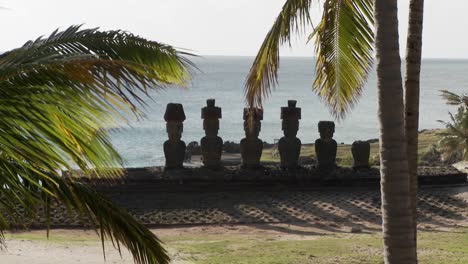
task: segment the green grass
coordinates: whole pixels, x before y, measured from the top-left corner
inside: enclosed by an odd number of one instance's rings
[[[226,235],[199,237],[186,237],[167,241],[168,245],[185,256],[185,260],[200,264],[243,263],[269,263],[273,264],[300,263],[382,263],[382,243],[379,232],[374,234],[352,234],[326,235],[298,240],[278,240],[273,236],[256,236]],[[457,264],[468,263],[468,229],[459,229],[449,232],[439,232],[435,233],[425,232],[420,233],[419,255],[420,263],[441,264],[450,263]]]
[[[178,255],[178,259],[198,264],[207,264],[252,263],[261,264],[332,263],[371,263],[379,264],[383,263],[382,256],[382,241],[380,232],[359,234],[343,233],[337,233],[318,235],[309,235],[305,236],[284,234],[280,236],[276,233],[264,233],[260,231],[246,234],[203,234],[203,233],[165,236],[161,237],[170,251]],[[425,231],[419,232],[419,263],[426,264],[461,264],[468,263],[468,227],[453,229],[449,231]],[[99,246],[99,239],[90,233],[80,236],[67,236],[63,233],[57,238],[53,232],[49,243],[63,244],[66,240],[70,245],[92,245]],[[8,234],[7,238],[30,240],[41,242],[46,240],[45,234],[37,233],[30,233]]]
[[[434,145],[440,140],[439,136],[436,134],[441,131],[436,129],[432,130],[426,130],[419,133],[418,152],[419,158],[424,154]],[[337,159],[338,165],[343,166],[351,166],[353,161],[350,144],[339,144],[337,151]],[[302,146],[300,157],[311,157],[315,159],[316,158],[314,144],[307,144]],[[264,149],[261,160],[264,162],[279,162],[279,157],[273,157],[272,152],[273,149],[269,148],[270,149]],[[379,143],[377,142],[375,143],[371,143],[370,164],[375,166],[378,158],[377,153],[378,155]]]
[[[377,248],[379,243],[378,239],[358,236],[352,239],[341,237],[326,236],[322,238],[311,240],[298,240],[276,241],[272,238],[245,238],[243,239],[233,236],[224,237],[213,238],[208,242],[197,242],[193,241],[190,243],[177,242],[171,243],[171,246],[184,253],[185,255],[190,256],[188,260],[198,263],[272,263],[284,264],[289,263],[316,263],[317,259],[325,261],[320,263],[335,263],[341,259],[346,260],[350,264],[349,260],[355,260],[355,263],[361,263],[365,259],[374,259],[376,262],[379,258],[378,253],[368,256],[361,256],[359,248],[356,243],[362,243],[367,246],[371,246]]]

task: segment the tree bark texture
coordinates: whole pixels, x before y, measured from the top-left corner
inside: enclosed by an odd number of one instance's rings
[[[381,181],[383,237],[384,243],[384,259],[386,264],[411,264],[416,263],[415,245],[409,195],[409,178],[404,121],[403,87],[401,73],[401,61],[399,53],[399,43],[397,9],[397,0],[375,0],[375,10],[377,69],[380,134]]]
[[[423,20],[424,0],[411,0],[409,10],[409,19],[406,52],[406,67],[405,90],[405,128],[407,140],[407,153],[410,178],[409,182],[410,192],[410,205],[412,212],[413,218],[414,238],[417,245],[417,177],[418,155],[418,138],[419,116],[420,79],[422,43]]]

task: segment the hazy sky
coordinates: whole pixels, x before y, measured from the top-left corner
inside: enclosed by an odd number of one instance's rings
[[[284,0],[87,0],[0,0],[0,28],[1,34],[0,51],[4,51],[20,46],[26,41],[41,35],[46,35],[56,28],[64,28],[70,25],[84,23],[86,27],[100,27],[104,29],[123,29],[153,40],[167,43],[179,47],[188,49],[199,55],[254,55],[284,2]],[[426,0],[423,45],[423,58],[468,58],[468,18],[466,14],[468,7],[468,0]],[[305,45],[305,36],[297,40],[292,49],[284,47],[281,54],[288,56],[313,56],[313,44]],[[407,22],[408,0],[399,0],[400,36],[401,47],[404,53]],[[320,17],[320,4],[316,4],[313,14],[315,20]]]

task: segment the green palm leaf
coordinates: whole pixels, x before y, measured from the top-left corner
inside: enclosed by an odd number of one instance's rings
[[[373,2],[369,0],[325,0],[322,20],[308,39],[315,37],[317,59],[316,64],[316,79],[313,85],[314,90],[329,106],[332,113],[337,117],[342,117],[354,106],[362,92],[363,87],[373,63],[373,49],[374,45],[373,24]],[[261,107],[263,99],[268,96],[277,83],[278,79],[279,57],[279,45],[289,42],[293,33],[301,32],[308,25],[312,24],[309,17],[309,11],[312,1],[290,0],[285,3],[281,12],[266,37],[254,61],[246,80],[245,88],[247,103],[252,107]]]
[[[190,54],[179,51],[167,45],[147,40],[123,31],[100,31],[96,29],[82,29],[78,26],[73,26],[63,31],[56,31],[46,38],[41,37],[19,48],[0,55],[0,244],[4,243],[2,233],[17,216],[17,205],[25,209],[25,217],[32,219],[40,208],[47,208],[51,201],[55,199],[69,204],[71,208],[96,219],[103,234],[126,245],[138,263],[167,263],[167,255],[154,235],[123,211],[78,183],[60,178],[59,171],[77,166],[89,176],[94,175],[112,180],[121,175],[122,160],[109,141],[107,129],[127,121],[127,116],[142,117],[139,108],[144,107],[143,97],[147,97],[148,91],[188,83],[193,66],[189,59]]]
[[[133,254],[136,263],[167,263],[169,260],[167,253],[161,245],[161,241],[149,230],[132,217],[129,213],[116,206],[88,186],[58,177],[54,177],[54,181],[57,183],[55,191],[60,201],[65,203],[71,210],[78,211],[84,217],[95,223],[101,230],[100,234],[102,239],[109,238],[120,252],[120,242]]]
[[[247,77],[245,87],[245,91],[248,104],[252,107],[261,107],[263,98],[269,95],[271,91],[271,87],[275,87],[278,78],[279,58],[279,46],[285,43],[290,43],[292,33],[297,32],[302,28],[312,23],[309,16],[309,11],[312,0],[287,0],[283,7],[281,12],[276,19],[272,27],[268,33],[255,59]]]
[[[464,95],[459,95],[449,91],[445,90],[441,90],[441,97],[445,100],[448,105],[463,105],[468,106],[468,96]]]
[[[438,143],[438,149],[442,154],[442,159],[445,160],[451,159],[460,155],[463,160],[468,160],[468,124],[467,97],[463,95],[458,95],[454,93],[444,90],[441,95],[446,100],[448,105],[459,105],[456,115],[449,112],[450,122],[446,122],[439,120],[438,121],[445,125],[446,129],[437,134],[442,138]]]
[[[359,0],[355,1],[347,0],[329,0],[324,2],[324,9],[322,19],[320,23],[309,37],[309,40],[315,37],[317,59],[316,66],[316,78],[313,86],[315,91],[329,106],[333,114],[338,117],[342,117],[355,105],[361,94],[369,72],[372,66],[373,59],[374,36],[372,27],[373,23],[373,0]]]

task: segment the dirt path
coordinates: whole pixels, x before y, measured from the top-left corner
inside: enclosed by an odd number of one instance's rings
[[[127,264],[134,263],[130,254],[124,248],[122,251],[122,256],[120,256],[118,251],[112,247],[110,243],[105,243],[106,260],[104,260],[102,246],[98,237],[94,231],[66,230],[52,230],[50,240],[45,239],[45,230],[15,233],[6,235],[7,248],[0,251],[0,264],[76,264],[80,263],[93,264]],[[170,248],[168,248],[174,264],[190,264],[191,262],[184,261],[179,259],[179,254]]]

